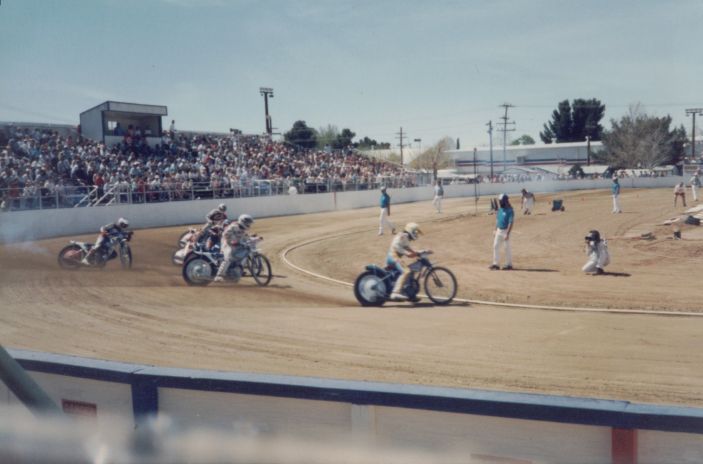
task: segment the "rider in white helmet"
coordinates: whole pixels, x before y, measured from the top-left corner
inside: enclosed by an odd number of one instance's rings
[[[222,234],[221,243],[221,249],[224,256],[223,261],[219,267],[217,274],[214,280],[217,282],[224,280],[224,276],[233,262],[239,262],[245,258],[249,248],[242,245],[248,238],[248,232],[255,220],[248,214],[241,214],[236,221],[227,226]]]
[[[90,260],[95,253],[99,250],[111,239],[116,236],[123,234],[129,226],[128,220],[124,218],[120,218],[113,223],[107,224],[100,228],[100,233],[95,243],[94,247],[90,249],[88,253],[82,261],[83,264],[90,265]]]
[[[392,241],[387,255],[386,264],[394,267],[402,273],[395,283],[390,299],[399,300],[407,300],[409,296],[403,295],[402,290],[412,271],[404,264],[404,257],[415,258],[419,253],[412,249],[410,245],[410,241],[416,240],[422,233],[417,223],[412,222],[405,225],[404,230],[395,235]]]

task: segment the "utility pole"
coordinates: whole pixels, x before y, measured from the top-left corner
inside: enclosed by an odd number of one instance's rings
[[[492,121],[488,121],[487,126],[489,127],[488,131],[487,131],[489,135],[490,157],[490,171],[491,183],[494,175],[493,170],[493,145],[492,134],[493,130]]]
[[[691,154],[692,162],[695,157],[695,121],[696,115],[703,115],[703,108],[691,108],[685,110],[687,116],[692,114],[692,131],[691,135],[692,139],[691,146]]]
[[[501,130],[503,133],[503,171],[505,171],[507,164],[506,156],[507,136],[507,132],[513,131],[517,130],[513,127],[509,129],[508,126],[516,124],[508,119],[508,109],[515,106],[509,103],[505,103],[499,106],[504,107],[504,116],[500,118],[503,121],[498,124],[502,126]]]
[[[477,214],[478,194],[478,182],[477,173],[476,158],[477,150],[475,146],[473,149],[473,157],[474,173],[474,177],[473,181],[474,185],[475,212],[475,216]]]
[[[260,95],[264,96],[265,104],[265,116],[266,132],[271,138],[273,131],[272,122],[271,118],[269,114],[268,103],[268,97],[273,98],[274,96],[272,88],[264,87],[260,87]]]
[[[400,127],[400,132],[396,134],[398,140],[399,138],[400,156],[400,163],[402,168],[404,165],[404,161],[403,152],[404,144],[403,142],[404,134],[406,138],[407,136],[408,135],[403,133],[403,129],[404,128]]]

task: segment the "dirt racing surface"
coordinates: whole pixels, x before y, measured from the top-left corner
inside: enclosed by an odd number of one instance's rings
[[[165,366],[418,384],[604,398],[703,407],[703,284],[703,233],[692,225],[682,229],[683,240],[672,240],[672,227],[659,224],[685,211],[674,207],[670,190],[624,190],[621,199],[624,214],[611,215],[611,196],[604,190],[537,196],[536,212],[526,217],[519,212],[519,197],[512,198],[517,216],[512,237],[514,271],[490,271],[495,216],[489,215],[487,197],[475,204],[473,198],[445,200],[443,214],[436,213],[429,202],[392,206],[391,218],[399,227],[409,221],[418,222],[425,233],[413,246],[434,249],[433,261],[452,270],[458,279],[460,300],[447,307],[434,306],[425,300],[418,304],[389,303],[381,308],[360,308],[351,287],[296,270],[284,261],[316,274],[349,283],[370,263],[383,264],[392,235],[378,236],[378,208],[257,220],[253,229],[265,238],[260,249],[272,260],[274,276],[269,287],[259,287],[250,279],[202,288],[188,287],[170,258],[183,227],[136,231],[132,243],[134,267],[123,272],[115,261],[102,270],[61,271],[55,258],[69,238],[0,246],[0,341],[9,347]],[[608,241],[612,262],[604,276],[585,275],[579,270],[586,261],[583,236],[597,228]],[[550,212],[552,198],[564,199],[565,212]],[[596,311],[559,311],[532,306],[590,308]],[[515,308],[481,304],[477,300],[512,303]],[[637,312],[612,313],[606,309],[631,309]],[[640,237],[649,231],[655,237],[649,241]],[[95,235],[70,238],[94,241]]]

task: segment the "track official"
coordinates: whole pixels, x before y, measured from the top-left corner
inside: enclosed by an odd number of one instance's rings
[[[510,235],[513,225],[514,215],[514,211],[506,194],[501,194],[498,200],[499,204],[499,208],[496,214],[497,225],[494,238],[493,251],[493,262],[489,269],[496,270],[500,269],[499,265],[500,257],[500,247],[504,245],[505,251],[505,266],[501,269],[506,270],[513,270],[511,252]]]

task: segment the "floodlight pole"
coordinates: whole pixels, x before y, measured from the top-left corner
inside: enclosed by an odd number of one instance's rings
[[[265,122],[266,132],[271,138],[273,130],[271,118],[269,114],[268,101],[269,95],[272,99],[274,96],[272,88],[264,87],[260,87],[260,95],[264,96],[265,104]]]

